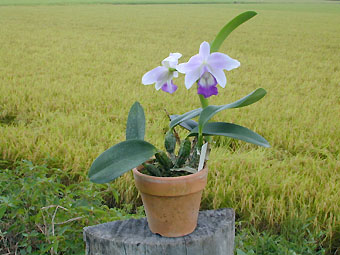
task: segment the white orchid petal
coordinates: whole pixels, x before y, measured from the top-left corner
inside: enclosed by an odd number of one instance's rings
[[[163,60],[162,63],[163,66],[169,69],[170,68],[175,68],[177,66],[178,62],[178,60],[172,60],[174,59],[170,60],[172,59],[168,60]]]
[[[185,85],[187,89],[190,89],[195,82],[200,78],[200,70],[199,68],[191,72],[186,73],[185,80]]]
[[[210,70],[211,74],[215,77],[218,84],[223,88],[225,87],[227,81],[226,78],[224,71],[221,69],[214,68],[210,68]]]
[[[171,64],[170,65],[170,61],[167,61],[163,60],[162,62],[162,66],[167,67],[165,68],[169,69]]]
[[[162,65],[168,68],[175,68],[178,63],[178,59],[182,56],[180,53],[170,53],[170,55],[162,61]]]
[[[182,54],[180,53],[170,53],[170,56],[178,60],[178,59],[182,57]]]
[[[240,66],[240,62],[234,59],[230,58],[229,63],[228,61],[228,65],[225,69],[228,71],[232,70],[233,69],[238,68]]]
[[[232,58],[225,54],[217,52],[215,52],[210,55],[207,62],[212,68],[219,69],[225,69],[229,71],[240,66],[240,62]]]
[[[175,69],[177,67],[178,61],[174,62],[169,62],[169,68],[174,68]]]
[[[193,55],[195,56],[191,57],[187,63],[184,63],[177,65],[177,71],[179,71],[181,73],[188,73],[193,71],[199,68],[202,64],[202,60],[200,56],[198,55]]]
[[[217,52],[213,52],[209,57],[207,62],[212,68],[221,69],[226,69],[228,62],[230,58],[225,54]]]
[[[199,54],[204,62],[205,61],[208,59],[208,58],[210,54],[210,44],[207,42],[203,42],[200,46]]]
[[[158,81],[157,81],[155,85],[155,89],[157,90],[161,89],[161,88],[166,82],[165,80],[165,82],[162,80]]]
[[[142,80],[142,84],[147,85],[149,85],[155,83],[161,76],[165,75],[168,71],[167,69],[161,66],[159,66],[155,68],[143,75]]]
[[[181,55],[178,53],[170,53],[170,55],[162,61],[176,62],[177,60],[177,63],[179,58],[177,54]]]

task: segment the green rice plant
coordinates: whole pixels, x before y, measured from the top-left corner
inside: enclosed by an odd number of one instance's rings
[[[7,6],[16,6],[21,5],[25,6],[46,5],[65,5],[86,4],[117,4],[121,5],[124,4],[133,5],[165,4],[234,4],[236,1],[228,0],[0,0],[0,5]],[[256,2],[261,3],[265,2],[268,3],[272,2],[277,3],[284,2],[284,0],[244,0],[240,1],[237,1],[237,3],[247,3],[252,2],[252,3]],[[293,2],[301,2],[305,3],[316,2],[320,2],[320,0],[294,0]]]
[[[238,229],[236,236],[235,255],[249,255],[253,254],[262,255],[325,255],[325,249],[319,245],[320,241],[324,236],[323,232],[316,233],[311,231],[309,228],[310,224],[303,222],[299,222],[295,221],[295,226],[288,231],[288,235],[282,234],[278,236],[267,231],[263,232],[258,231],[252,227],[242,227],[240,222],[238,222]],[[296,229],[300,229],[297,232]]]

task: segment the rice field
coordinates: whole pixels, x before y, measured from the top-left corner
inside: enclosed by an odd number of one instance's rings
[[[224,4],[247,3],[301,3],[317,3],[321,0],[241,0],[237,1],[231,0],[0,0],[0,6],[14,6],[18,5],[23,6],[48,5],[67,5],[90,4],[121,4],[125,5],[127,4],[131,5],[160,4]],[[338,0],[325,0],[330,3]]]
[[[265,137],[273,147],[266,149],[220,137],[213,146],[209,162],[209,181],[203,197],[202,209],[211,208],[234,207],[238,218],[261,229],[270,229],[280,232],[283,227],[297,221],[312,221],[314,229],[324,231],[326,237],[319,241],[329,244],[334,251],[340,247],[340,63],[340,5],[335,2],[303,3],[230,4],[162,5],[69,5],[7,6],[6,1],[0,0],[0,17],[0,158],[8,160],[26,159],[59,167],[71,173],[87,172],[92,162],[103,150],[124,139],[127,114],[130,107],[137,100],[144,106],[147,122],[146,140],[162,148],[163,137],[169,123],[163,108],[176,115],[200,106],[194,89],[186,91],[182,77],[174,82],[180,87],[175,94],[170,95],[141,84],[142,74],[155,67],[171,52],[183,53],[182,63],[198,52],[200,42],[211,41],[222,26],[233,17],[246,10],[256,10],[258,15],[237,29],[222,46],[221,51],[241,62],[241,67],[227,73],[228,84],[225,89],[219,89],[219,95],[210,99],[210,104],[220,105],[239,99],[259,87],[265,88],[268,93],[265,98],[252,106],[223,112],[214,120],[232,122],[248,127]],[[139,203],[131,174],[127,173],[112,185],[120,191],[122,203]]]

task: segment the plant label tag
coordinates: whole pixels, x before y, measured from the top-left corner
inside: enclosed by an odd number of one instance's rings
[[[206,143],[202,146],[201,151],[200,158],[199,162],[198,171],[201,171],[203,169],[205,160],[206,159],[206,155],[208,146],[208,143]]]

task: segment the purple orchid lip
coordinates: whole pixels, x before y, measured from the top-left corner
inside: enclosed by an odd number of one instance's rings
[[[213,95],[217,95],[218,93],[217,84],[218,84],[216,79],[210,72],[206,71],[206,73],[205,71],[199,80],[198,79],[197,85],[198,83],[198,88],[197,93],[202,95],[206,98],[207,98]]]
[[[211,86],[207,87],[198,86],[197,93],[202,95],[206,98],[207,98],[213,95],[217,95],[218,94],[218,90],[216,84],[215,86]]]
[[[169,82],[167,82],[164,84],[163,84],[161,88],[162,90],[171,94],[175,92],[176,91],[178,87],[174,84],[172,80],[171,81],[169,85]]]

